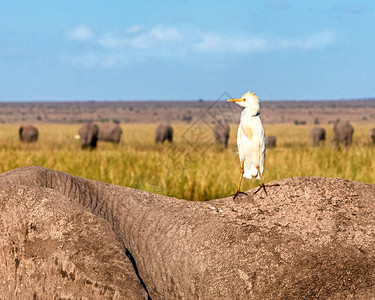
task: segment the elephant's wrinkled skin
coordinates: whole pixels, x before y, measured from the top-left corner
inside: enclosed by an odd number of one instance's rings
[[[106,123],[98,123],[99,131],[98,141],[106,141],[115,143],[119,143],[123,132],[121,128],[118,124],[108,122]]]
[[[266,139],[266,147],[269,148],[275,148],[277,143],[277,140],[276,136],[267,136]]]
[[[12,296],[22,294],[24,298],[78,297],[79,291],[87,298],[143,299],[148,296],[153,299],[346,299],[371,299],[375,297],[375,185],[331,178],[303,177],[280,180],[278,189],[268,189],[268,197],[261,193],[255,195],[250,191],[233,201],[231,197],[203,202],[191,202],[123,187],[98,182],[39,167],[27,167],[14,170],[0,175],[0,198],[1,218],[0,243],[1,247],[0,298],[8,299]],[[137,271],[129,272],[133,261]],[[137,273],[144,284],[139,283]]]
[[[91,150],[96,148],[99,135],[99,128],[97,124],[89,123],[87,123],[82,126],[79,130],[79,134],[81,142],[81,149],[90,148]]]
[[[219,123],[214,127],[213,134],[214,132],[214,137],[217,144],[223,146],[227,148],[228,147],[228,143],[230,131],[230,126],[226,123]]]
[[[170,142],[173,142],[173,129],[171,125],[167,124],[159,124],[155,131],[155,143],[164,143],[166,140]]]
[[[372,128],[370,131],[370,137],[372,140],[373,144],[375,144],[375,128]]]
[[[38,129],[33,126],[29,125],[25,125],[27,126],[20,126],[19,131],[19,137],[22,142],[31,143],[36,142],[38,138]]]
[[[354,129],[352,125],[347,121],[348,122],[336,122],[334,125],[334,141],[338,147],[341,143],[345,146],[343,147],[347,147],[351,146],[353,138]]]
[[[313,127],[310,133],[310,137],[312,141],[313,146],[317,146],[324,145],[324,143],[326,139],[326,131],[324,128],[318,127]]]

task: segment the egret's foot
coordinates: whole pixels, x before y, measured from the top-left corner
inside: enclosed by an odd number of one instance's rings
[[[248,194],[244,192],[241,192],[240,190],[236,190],[238,191],[234,194],[230,196],[233,196],[233,200],[235,200],[235,199],[239,194],[243,194],[248,196]]]
[[[260,189],[261,191],[262,187],[264,191],[266,195],[267,197],[268,195],[266,189],[266,187],[279,186],[279,184],[275,184],[269,185],[270,184],[264,185],[266,184],[262,183],[258,186],[260,187],[255,191],[254,195],[258,193]]]

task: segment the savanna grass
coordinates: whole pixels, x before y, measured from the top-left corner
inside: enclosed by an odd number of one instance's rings
[[[239,178],[239,162],[237,154],[236,135],[237,125],[232,125],[228,150],[214,145],[211,129],[200,126],[198,131],[205,134],[197,135],[195,126],[188,125],[175,125],[175,142],[172,144],[154,145],[154,132],[157,125],[122,125],[124,133],[119,145],[100,142],[96,151],[84,151],[80,149],[80,141],[73,138],[78,131],[80,125],[39,125],[39,141],[35,144],[23,144],[18,139],[18,125],[0,125],[0,172],[8,171],[18,167],[35,165],[41,166],[87,178],[190,200],[203,200],[227,196],[235,192]],[[326,125],[327,135],[326,145],[322,147],[312,147],[308,136],[312,126],[283,124],[279,125],[265,125],[266,135],[275,135],[277,139],[277,148],[267,150],[264,177],[265,182],[296,176],[310,176],[339,177],[351,180],[375,183],[375,162],[374,158],[375,148],[369,137],[369,129],[375,125],[354,125],[355,129],[353,145],[350,149],[336,150],[331,142],[333,135],[332,125]],[[244,190],[258,186],[258,180],[245,180],[242,185]]]

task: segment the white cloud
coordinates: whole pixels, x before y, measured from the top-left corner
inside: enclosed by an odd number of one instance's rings
[[[108,34],[98,40],[97,43],[101,46],[107,48],[118,48],[123,47],[129,45],[129,40],[125,38],[121,38],[113,36],[113,34]]]
[[[147,48],[152,48],[164,45],[169,42],[173,42],[178,41],[181,37],[180,32],[175,29],[166,27],[158,26],[147,31],[145,31],[137,26],[137,28],[131,29],[131,33],[137,33],[141,31],[144,32],[136,36],[132,35],[118,36],[113,35],[115,34],[106,34],[103,38],[99,39],[98,43],[102,46],[108,48],[119,48],[128,46],[129,47],[146,49]]]
[[[126,33],[132,34],[133,33],[137,33],[141,31],[146,30],[146,27],[141,25],[134,25],[130,27],[126,30]]]
[[[77,40],[84,41],[90,40],[93,36],[93,32],[92,31],[89,27],[85,26],[82,25],[82,26],[77,27],[67,32],[68,37],[73,40]]]
[[[180,35],[180,34],[177,30],[172,28],[157,27],[152,29],[146,33],[139,36],[131,40],[131,41],[130,45],[135,48],[146,48],[155,47],[159,45],[164,45],[169,42],[175,42],[179,40],[181,36]]]
[[[250,38],[246,37],[240,38],[235,38],[213,33],[204,33],[200,35],[202,40],[193,45],[193,49],[198,52],[215,53],[230,53],[228,52],[242,53],[257,52],[264,51],[268,48],[268,44],[266,40],[262,38]]]
[[[290,50],[295,51],[311,51],[315,49],[322,49],[330,46],[335,43],[335,37],[333,32],[329,31],[324,31],[304,37],[294,38],[242,35],[235,36],[227,35],[215,32],[203,32],[195,30],[185,31],[163,26],[157,26],[150,29],[140,25],[135,25],[122,32],[93,33],[87,26],[80,26],[70,31],[68,36],[70,40],[76,40],[86,43],[92,51],[74,56],[67,60],[72,64],[87,67],[101,67],[105,68],[122,67],[136,61],[143,61],[151,57],[155,57],[161,59],[181,58],[192,53],[213,54],[217,54],[224,55],[232,53],[242,55]]]
[[[94,34],[87,26],[80,26],[69,32],[69,37],[75,40],[88,41],[92,44],[103,48],[120,50],[125,48],[144,49],[149,49],[168,48],[172,51],[179,47],[188,50],[205,53],[252,53],[268,51],[276,51],[280,49],[309,50],[317,48],[323,48],[332,45],[335,41],[333,32],[329,31],[325,31],[309,36],[297,38],[285,38],[241,36],[231,36],[213,32],[185,31],[180,31],[174,28],[159,26],[147,29],[140,25],[129,27],[123,34],[107,33],[98,36],[93,40]]]
[[[178,30],[171,28],[157,27],[149,31],[149,37],[155,40],[164,42],[177,40],[178,39],[180,38],[180,34]]]
[[[290,49],[305,50],[309,50],[323,48],[333,45],[335,41],[335,38],[333,32],[328,31],[324,31],[317,34],[312,35],[304,38],[296,39],[288,39],[281,41],[281,47],[283,48]]]
[[[200,41],[193,45],[193,49],[198,52],[213,53],[241,53],[245,54],[250,53],[256,53],[270,51],[278,51],[281,49],[286,49],[306,51],[328,47],[335,43],[335,38],[333,32],[329,31],[321,31],[323,32],[300,38],[292,38],[252,37],[233,37],[211,33],[205,33],[201,34]]]

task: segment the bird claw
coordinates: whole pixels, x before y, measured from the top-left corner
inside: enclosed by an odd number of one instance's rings
[[[233,200],[235,200],[236,197],[240,194],[244,194],[248,196],[248,194],[244,192],[241,192],[240,190],[236,190],[238,191],[234,194],[230,196],[233,196]]]
[[[268,195],[268,194],[266,190],[266,187],[277,186],[279,186],[279,184],[266,185],[263,183],[261,183],[258,188],[255,192],[254,195],[257,194],[263,187],[263,189],[265,193],[267,197]]]
[[[264,184],[260,184],[258,188],[255,192],[254,195],[257,194],[263,187],[263,189],[265,193],[267,197],[268,195],[266,191],[265,186]]]

